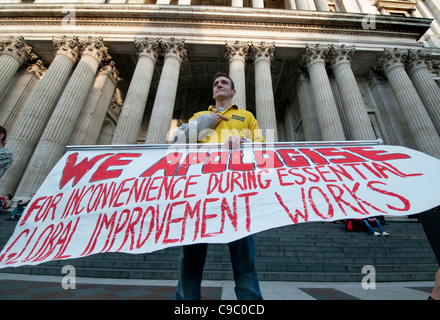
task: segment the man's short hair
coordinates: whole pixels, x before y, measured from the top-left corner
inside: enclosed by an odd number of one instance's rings
[[[233,80],[232,80],[228,74],[221,72],[217,72],[215,75],[213,82],[215,82],[216,79],[220,77],[225,77],[230,80],[231,84],[231,89],[233,90],[235,89],[235,85]]]
[[[2,138],[1,142],[3,143],[6,139],[7,135],[7,133],[6,129],[2,126],[0,126],[0,134],[3,133],[4,135]]]

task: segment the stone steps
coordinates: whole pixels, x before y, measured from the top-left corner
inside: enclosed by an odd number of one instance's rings
[[[269,230],[256,235],[257,267],[259,278],[264,281],[361,281],[364,276],[361,269],[367,264],[375,267],[377,281],[433,281],[438,265],[420,224],[414,218],[396,221],[389,221],[386,226],[387,231],[391,233],[391,237],[375,237],[365,232],[347,233],[343,224],[306,223]],[[62,276],[61,270],[64,265],[75,265],[76,276],[85,277],[133,279],[164,279],[177,280],[180,248],[174,247],[147,254],[134,254],[114,253],[98,254],[79,259],[54,261],[35,266],[2,269],[1,272]],[[204,274],[204,280],[232,280],[232,269],[227,245],[219,244],[210,244]],[[6,222],[0,220],[0,244],[2,248],[13,231],[16,222]]]

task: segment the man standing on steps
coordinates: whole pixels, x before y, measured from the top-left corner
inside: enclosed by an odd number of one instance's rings
[[[231,105],[232,98],[236,93],[232,79],[227,74],[217,73],[213,85],[213,97],[215,101],[215,106],[210,106],[207,111],[198,112],[190,119],[189,123],[181,126],[174,135],[174,143],[179,142],[224,143],[225,148],[236,149],[245,141],[264,142],[257,121],[251,113],[243,109],[239,109],[237,105]],[[236,295],[239,300],[258,300],[263,299],[259,286],[255,261],[255,247],[254,236],[251,235],[228,244],[233,268]],[[179,279],[176,291],[176,299],[180,300],[185,299],[192,300],[201,299],[201,284],[208,244],[195,244],[181,247]]]

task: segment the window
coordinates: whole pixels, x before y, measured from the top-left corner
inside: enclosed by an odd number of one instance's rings
[[[327,0],[328,6],[331,12],[335,12],[339,11],[337,7],[336,1],[334,0]]]
[[[383,14],[388,15],[401,16],[405,16],[410,17],[412,12],[415,10],[415,6],[416,2],[415,0],[376,0],[374,4],[379,10]]]

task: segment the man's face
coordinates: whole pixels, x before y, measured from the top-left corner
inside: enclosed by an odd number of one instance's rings
[[[235,94],[236,93],[235,89],[232,89],[230,80],[225,77],[221,76],[216,79],[215,80],[213,86],[213,97],[215,100],[220,99],[232,98]]]

